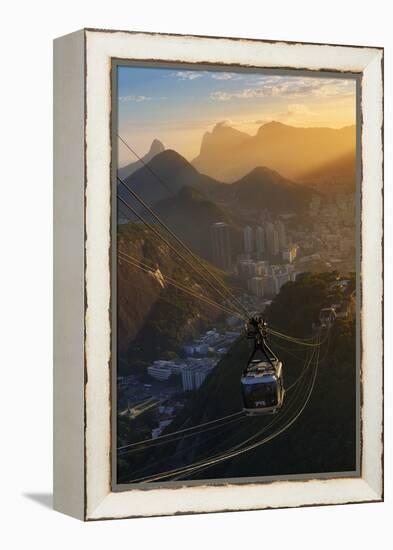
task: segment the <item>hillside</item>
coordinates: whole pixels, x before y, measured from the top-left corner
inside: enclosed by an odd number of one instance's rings
[[[210,229],[211,225],[219,221],[227,223],[236,231],[235,224],[227,212],[222,209],[199,192],[191,187],[185,187],[178,192],[176,196],[160,201],[155,207],[155,211],[160,217],[171,229],[178,236],[197,254],[211,261],[211,256]],[[195,223],[190,223],[190,220],[195,220]]]
[[[248,208],[258,210],[265,208],[273,212],[282,212],[291,211],[296,212],[306,209],[311,198],[312,192],[308,187],[301,187],[272,170],[264,167],[257,167],[243,178],[229,186],[232,188],[234,204],[241,205],[242,208]]]
[[[356,143],[356,130],[354,126],[346,127],[340,129],[326,128],[305,128],[295,127],[272,121],[261,126],[254,136],[249,135],[221,125],[216,125],[212,131],[205,134],[202,141],[200,154],[192,162],[193,166],[201,172],[221,181],[232,182],[244,176],[258,166],[265,166],[278,172],[287,178],[297,181],[307,172],[314,170],[345,155],[355,149]]]
[[[166,150],[152,158],[146,167],[142,167],[125,179],[125,182],[146,202],[150,205],[153,205],[164,199],[175,196],[181,188],[192,186],[198,189],[210,188],[220,184],[209,177],[201,174],[183,157],[173,150]],[[138,208],[138,204],[135,204],[135,199],[132,199],[123,185],[119,184],[118,188],[118,192],[121,197],[130,202]],[[128,213],[125,217],[129,217]]]
[[[307,172],[300,177],[301,181],[323,193],[332,191],[337,192],[338,190],[342,192],[354,192],[356,183],[356,151],[354,150],[337,159],[315,169]]]
[[[356,468],[356,391],[355,338],[355,319],[336,321],[331,333],[329,344],[324,343],[321,349],[322,357],[314,390],[310,401],[302,415],[293,426],[275,440],[254,450],[193,475],[191,479],[211,479],[223,477],[244,477],[349,471]],[[136,471],[149,475],[157,470],[157,460],[162,471],[187,464],[225,450],[253,435],[272,419],[268,417],[246,417],[233,424],[161,447],[141,454],[135,459],[122,462],[119,474],[129,480]],[[167,432],[192,426],[236,412],[241,409],[240,377],[249,353],[248,346],[244,338],[240,338],[229,351],[195,395],[189,406],[169,428]],[[299,282],[285,284],[280,294],[273,302],[268,312],[268,318],[271,325],[289,334],[310,335],[311,324],[318,316],[319,308],[332,300],[329,284],[335,277],[335,273],[304,276]],[[299,376],[307,355],[301,347],[278,340],[271,339],[270,343],[284,364],[285,386],[291,385]]]
[[[118,251],[127,254],[128,258],[118,259],[117,280],[117,293],[118,315],[117,323],[118,339],[118,350],[121,360],[119,373],[125,374],[126,364],[135,365],[142,361],[154,358],[163,350],[176,352],[182,342],[208,320],[216,319],[220,315],[218,310],[165,282],[162,276],[168,276],[185,286],[191,291],[201,293],[207,297],[211,296],[209,289],[188,267],[184,267],[169,247],[139,224],[128,223],[118,226]],[[146,273],[128,262],[141,262],[151,266],[156,274]],[[212,268],[218,276],[222,275],[217,269]]]
[[[232,226],[234,234],[234,250],[236,250],[238,238],[237,225],[243,225],[249,211],[256,211],[267,208],[273,212],[288,212],[301,213],[308,205],[312,192],[309,187],[297,185],[273,170],[261,167],[256,168],[240,180],[228,185],[201,174],[185,159],[172,150],[166,150],[153,158],[145,168],[140,169],[129,177],[126,182],[144,201],[153,206],[155,211],[173,231],[199,254],[210,260],[210,249],[209,228],[214,222],[223,221]],[[148,219],[148,214],[121,184],[118,188],[119,195],[142,213]],[[129,212],[119,201],[119,215],[121,219],[132,220]]]

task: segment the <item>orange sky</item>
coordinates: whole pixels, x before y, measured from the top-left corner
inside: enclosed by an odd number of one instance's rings
[[[263,123],[275,120],[294,126],[313,127],[323,126],[336,128],[356,124],[356,80],[328,77],[275,75],[258,73],[191,70],[180,70],[156,68],[120,67],[118,79],[119,95],[119,131],[141,156],[148,150],[153,139],[160,139],[167,148],[175,149],[190,161],[198,155],[203,134],[219,122],[225,121],[229,125],[253,135]],[[119,165],[134,161],[127,151],[119,147]]]

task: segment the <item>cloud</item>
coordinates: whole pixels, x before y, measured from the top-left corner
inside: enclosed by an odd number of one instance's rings
[[[234,73],[224,72],[219,72],[215,73],[211,73],[211,78],[212,78],[216,80],[228,80],[232,79],[238,76]]]
[[[310,111],[310,110],[306,105],[302,104],[294,103],[296,104],[290,104],[287,106],[287,110],[286,115],[291,116],[295,116],[299,114],[303,114],[311,112]]]
[[[219,101],[229,101],[233,99],[248,99],[258,97],[262,97],[266,94],[264,89],[257,89],[247,88],[236,92],[216,91],[210,94],[211,99]]]
[[[140,102],[151,101],[152,98],[147,96],[141,95],[129,95],[125,96],[120,96],[119,99],[120,102],[129,102],[131,101],[136,102]]]
[[[173,76],[180,80],[193,80],[199,78],[203,76],[203,72],[199,71],[189,71],[181,70],[183,71],[178,71],[174,73],[172,73],[172,77]]]
[[[250,87],[230,92],[224,91],[215,91],[210,94],[210,98],[217,101],[229,101],[233,99],[248,99],[270,97],[279,97],[298,98],[306,96],[311,96],[323,98],[350,96],[354,94],[355,90],[355,85],[354,81],[338,79],[286,77],[272,77],[258,80],[255,87]]]

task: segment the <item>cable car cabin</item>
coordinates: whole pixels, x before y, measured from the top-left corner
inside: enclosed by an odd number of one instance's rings
[[[330,329],[337,317],[335,309],[331,307],[327,307],[320,310],[319,318],[320,324],[322,329]]]
[[[259,414],[273,414],[278,412],[281,408],[284,400],[283,371],[282,364],[267,343],[267,322],[261,317],[251,317],[246,325],[246,330],[247,338],[253,340],[253,349],[241,378],[241,383],[243,402],[244,406],[243,410],[248,414],[252,415]],[[255,357],[258,352],[263,356],[258,359]]]
[[[253,359],[249,364],[245,370],[241,379],[242,393],[245,413],[250,415],[265,414],[273,414],[278,412],[282,406],[285,392],[283,384],[282,368],[282,364],[277,358],[271,362],[257,359]]]

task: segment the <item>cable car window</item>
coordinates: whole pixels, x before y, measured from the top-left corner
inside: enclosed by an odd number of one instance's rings
[[[248,407],[252,409],[255,405],[268,406],[273,406],[277,405],[277,387],[275,383],[259,383],[255,384],[245,384],[243,387],[245,400]]]

